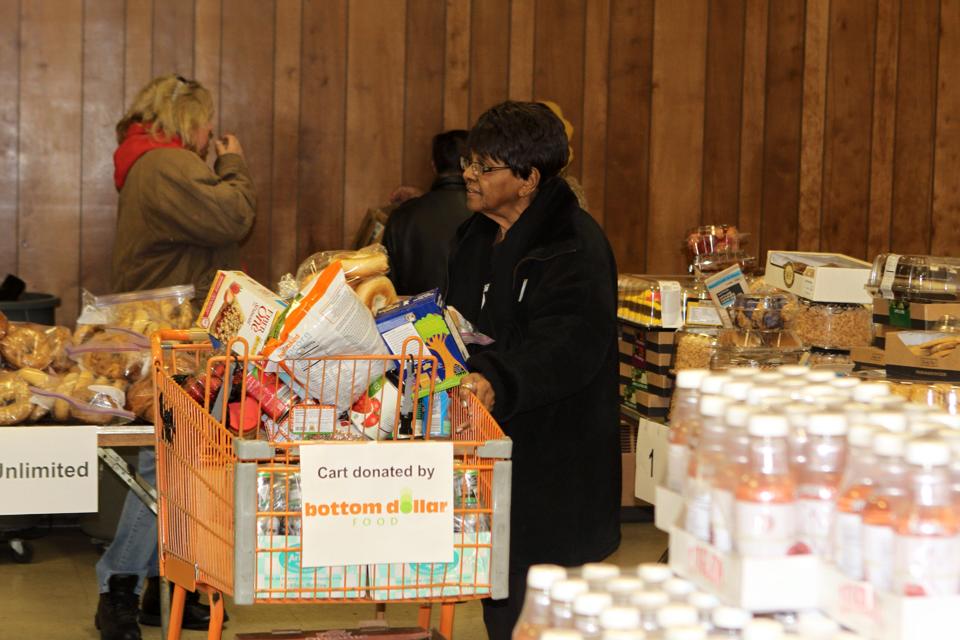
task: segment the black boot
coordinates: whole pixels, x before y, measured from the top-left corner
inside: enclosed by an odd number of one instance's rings
[[[199,593],[187,591],[186,595],[183,619],[181,628],[189,630],[205,630],[209,627],[210,615],[210,608],[199,601]],[[159,578],[147,578],[147,584],[144,592],[139,619],[140,624],[147,626],[161,626]],[[224,610],[224,623],[229,619]]]
[[[95,625],[100,631],[100,640],[141,640],[141,632],[137,624],[138,600],[135,590],[139,578],[135,575],[113,575],[109,581],[109,592],[100,594],[98,606],[95,618]]]

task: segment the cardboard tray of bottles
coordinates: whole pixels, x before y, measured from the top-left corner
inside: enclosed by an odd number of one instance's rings
[[[679,521],[680,514],[683,509],[683,498],[681,494],[677,493],[662,485],[657,485],[655,495],[654,524],[659,530],[670,533],[675,523]]]
[[[903,597],[876,591],[870,583],[852,580],[830,565],[824,563],[821,573],[820,595],[821,599],[820,609],[842,625],[871,640],[932,640],[938,638],[955,637],[960,626],[960,596],[922,597]]]
[[[746,557],[722,551],[690,534],[675,524],[670,531],[670,566],[674,572],[698,585],[701,589],[715,594],[726,603],[757,613],[766,613],[815,609],[819,604],[820,560],[814,555],[803,555],[776,557]]]

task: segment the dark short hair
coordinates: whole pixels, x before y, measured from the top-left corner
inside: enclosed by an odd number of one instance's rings
[[[566,166],[569,155],[569,144],[562,121],[544,104],[529,102],[506,101],[491,108],[482,114],[470,132],[467,143],[469,152],[480,158],[486,157],[506,164],[516,176],[525,179],[529,177],[532,168],[537,167],[542,180],[556,175]]]
[[[440,133],[433,138],[432,147],[432,157],[436,173],[441,174],[460,171],[460,158],[466,154],[466,143],[468,134],[467,130],[457,129]]]

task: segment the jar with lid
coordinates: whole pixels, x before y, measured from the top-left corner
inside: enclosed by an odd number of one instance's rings
[[[872,339],[872,305],[811,302],[801,298],[797,304],[797,308],[792,329],[805,345],[826,349],[849,349],[870,346]]]
[[[790,294],[784,293],[744,293],[738,295],[728,311],[734,328],[746,331],[757,331],[761,332],[790,330],[797,311],[796,298]]]
[[[960,301],[960,259],[925,255],[904,255],[883,253],[875,259],[866,287],[873,295],[891,299],[924,302],[949,302]]]
[[[675,341],[676,349],[674,359],[674,370],[678,372],[687,369],[702,369],[709,368],[711,359],[718,344],[719,329],[702,327],[691,327],[682,328],[676,332]]]

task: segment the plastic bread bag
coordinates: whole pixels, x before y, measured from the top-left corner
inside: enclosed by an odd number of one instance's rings
[[[148,375],[150,364],[150,354],[149,343],[143,336],[128,330],[118,329],[110,329],[94,336],[82,345],[70,347],[68,351],[70,357],[78,362],[83,370],[88,371],[97,376],[102,376],[114,380],[125,380],[129,382],[135,382]]]
[[[56,390],[62,382],[61,376],[36,369],[28,367],[24,367],[14,373],[30,386],[50,391]],[[53,403],[39,402],[36,398],[31,395],[31,401],[33,405],[32,411],[28,419],[29,422],[35,422],[41,420],[49,414]]]
[[[54,364],[70,366],[64,362],[63,335],[59,328],[29,323],[9,323],[6,335],[0,341],[0,354],[8,365],[16,369],[27,367],[38,369],[46,369]],[[70,334],[68,329],[65,334]]]
[[[77,321],[78,325],[99,325],[124,328],[146,336],[158,330],[165,329],[185,329],[191,327],[196,317],[191,302],[195,295],[194,285],[179,285],[164,288],[96,296],[85,290],[82,296],[82,311]]]
[[[31,389],[27,382],[13,372],[0,370],[0,426],[8,426],[20,424],[28,420],[34,408],[31,398]]]
[[[31,387],[35,402],[48,404],[53,412],[59,403],[65,404],[68,409],[67,419],[87,424],[102,425],[121,425],[131,423],[136,418],[133,413],[124,409],[125,395],[121,389],[108,384],[92,385],[76,387],[68,394]]]
[[[133,413],[139,418],[149,423],[154,423],[155,414],[154,403],[154,382],[151,376],[146,376],[130,386],[126,394],[126,404],[125,408]]]
[[[356,362],[337,367],[324,367],[323,362],[311,359],[333,356],[388,356],[389,352],[379,333],[374,319],[353,290],[348,286],[340,262],[335,262],[316,275],[303,287],[277,324],[279,335],[268,342],[262,353],[274,364],[284,363],[296,381],[310,397],[325,405],[335,405],[338,415],[347,410],[375,378],[384,374],[387,368],[387,361]]]
[[[388,255],[384,246],[379,244],[373,244],[357,250],[336,250],[319,252],[310,256],[299,265],[295,277],[301,291],[310,278],[316,274],[321,272],[337,260],[341,263],[345,278],[347,283],[352,285],[356,282],[368,278],[384,275],[388,272]]]

